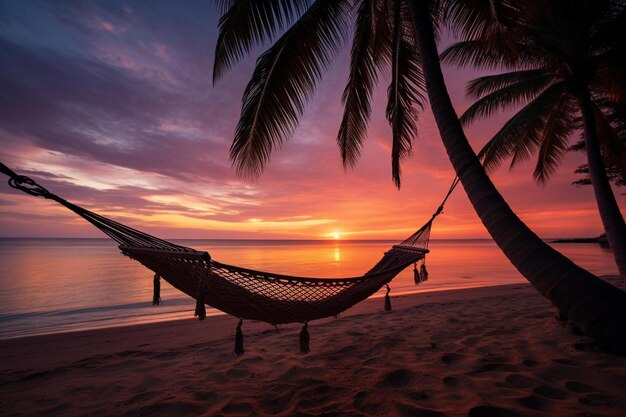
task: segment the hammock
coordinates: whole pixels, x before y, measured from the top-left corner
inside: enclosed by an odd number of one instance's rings
[[[362,276],[350,278],[312,278],[283,275],[249,269],[221,263],[211,258],[207,251],[199,251],[163,240],[112,220],[69,202],[50,192],[28,177],[19,175],[0,162],[0,171],[9,176],[9,185],[28,194],[56,201],[86,220],[116,241],[122,254],[139,262],[155,273],[155,286],[154,303],[158,305],[160,298],[157,289],[159,276],[163,278],[175,288],[196,299],[196,315],[202,320],[206,315],[205,304],[239,318],[238,335],[241,330],[241,320],[247,319],[263,321],[274,325],[299,322],[305,324],[301,338],[307,340],[306,323],[312,320],[335,316],[387,286],[385,301],[386,311],[391,309],[388,283],[405,268],[413,264],[416,284],[426,280],[428,275],[423,261],[427,253],[431,227],[434,220],[443,211],[443,205],[458,182],[456,178],[441,205],[428,222],[401,243],[391,247],[375,265]],[[417,261],[423,263],[418,271]]]

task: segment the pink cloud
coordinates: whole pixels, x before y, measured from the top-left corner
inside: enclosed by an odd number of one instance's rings
[[[244,182],[230,169],[229,146],[237,122],[242,95],[254,57],[237,67],[216,87],[210,87],[210,59],[198,49],[186,49],[166,38],[143,33],[142,39],[113,40],[109,33],[122,34],[123,23],[101,19],[93,21],[101,36],[90,41],[89,58],[99,61],[83,73],[87,59],[74,66],[66,56],[58,56],[56,64],[41,68],[41,74],[26,72],[26,87],[39,84],[39,90],[13,96],[29,98],[19,119],[13,104],[2,126],[12,123],[13,131],[1,132],[7,143],[0,155],[2,161],[33,176],[67,199],[164,238],[325,238],[337,230],[346,238],[404,238],[427,220],[445,195],[454,175],[428,106],[420,117],[413,155],[404,161],[402,189],[396,190],[391,180],[391,131],[385,118],[386,86],[383,81],[374,97],[372,119],[359,164],[353,169],[344,170],[335,141],[342,113],[340,98],[345,82],[346,53],[339,57],[336,69],[329,72],[308,107],[295,136],[274,153],[265,173],[256,181]],[[591,188],[572,188],[573,170],[585,157],[571,153],[547,186],[538,188],[531,180],[531,161],[510,172],[504,167],[492,174],[494,181],[518,215],[543,237],[597,235],[602,229]],[[101,236],[97,230],[51,202],[23,196],[5,186],[0,189],[0,235],[5,236]],[[433,238],[488,238],[460,185],[434,226]],[[457,109],[464,110],[470,102],[463,96],[464,84],[479,73],[446,68],[446,78]],[[502,117],[467,128],[471,143],[478,150],[506,118]],[[49,79],[49,74],[69,74],[67,79]],[[33,69],[31,63],[34,57],[18,69]],[[207,38],[201,44],[208,45],[215,41]],[[618,195],[622,207],[626,197]],[[114,146],[113,139],[126,146]]]
[[[114,34],[124,33],[127,29],[123,28],[124,27],[117,26],[106,20],[97,16],[91,19],[91,26],[96,29]]]

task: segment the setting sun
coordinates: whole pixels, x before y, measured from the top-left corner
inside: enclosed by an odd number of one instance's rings
[[[329,234],[331,235],[333,239],[337,240],[341,238],[341,233],[336,231]]]

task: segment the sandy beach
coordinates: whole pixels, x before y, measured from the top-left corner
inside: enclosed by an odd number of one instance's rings
[[[370,299],[335,319],[311,323],[311,354],[303,355],[298,352],[299,326],[283,326],[278,331],[264,323],[244,322],[245,354],[239,358],[232,353],[235,318],[225,316],[211,317],[202,322],[188,320],[6,340],[0,343],[2,398],[2,416],[197,416],[311,415],[321,416],[623,416],[626,409],[626,359],[601,352],[589,339],[576,335],[555,318],[555,310],[528,285],[521,284],[393,297],[393,311],[384,313],[382,299]],[[611,277],[611,283],[626,288],[625,278]]]

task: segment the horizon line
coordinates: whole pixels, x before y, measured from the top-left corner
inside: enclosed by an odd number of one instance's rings
[[[339,239],[299,238],[212,238],[208,237],[204,238],[179,238],[174,237],[170,238],[159,238],[165,240],[175,240],[179,241],[192,240],[236,241],[308,241],[331,242],[366,242],[371,241],[394,242],[407,240],[405,238],[397,239],[390,238],[350,239]],[[35,236],[0,236],[0,239],[12,240],[27,239],[52,239],[95,240],[107,240],[113,242],[113,240],[107,237],[89,237]],[[493,238],[477,237],[462,237],[460,238],[430,238],[431,241],[471,240],[493,241]],[[539,237],[543,240],[574,240],[596,238],[597,236],[591,237]]]

